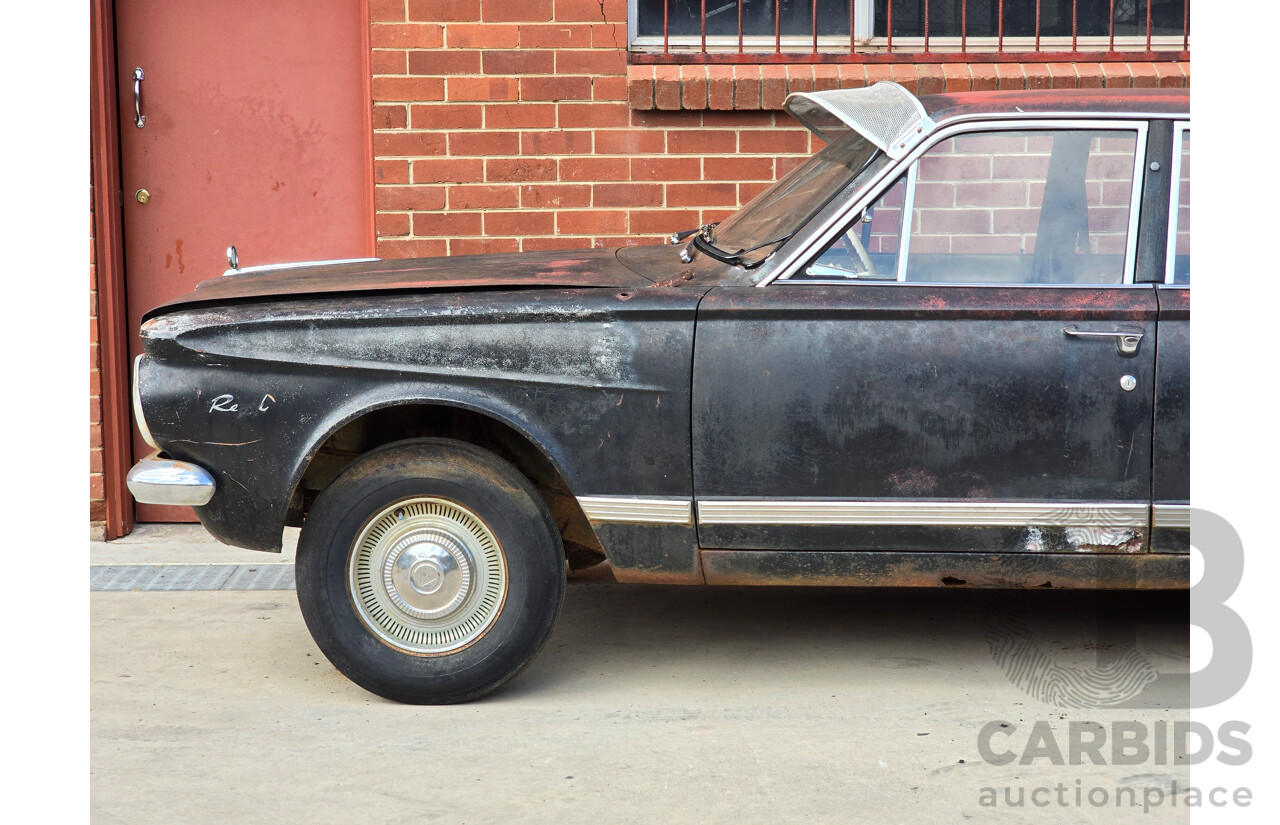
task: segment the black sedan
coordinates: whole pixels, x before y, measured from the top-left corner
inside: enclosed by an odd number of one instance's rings
[[[824,149],[721,223],[674,234],[670,246],[395,261],[325,262],[233,270],[146,316],[134,379],[136,422],[157,452],[129,474],[138,501],[191,505],[212,534],[236,546],[279,552],[284,526],[302,525],[295,572],[301,609],[320,648],[342,672],[373,693],[405,702],[454,702],[481,696],[517,674],[547,640],[563,599],[566,570],[608,562],[619,581],[698,584],[801,584],[988,587],[1187,588],[1189,575],[1189,106],[1185,90],[982,93],[917,98],[895,84],[790,96],[786,108],[827,143]]]

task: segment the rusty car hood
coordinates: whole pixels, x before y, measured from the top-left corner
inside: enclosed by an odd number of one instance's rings
[[[593,287],[604,288],[645,286],[656,279],[640,271],[642,267],[628,267],[619,261],[617,249],[586,249],[539,252],[492,254],[396,260],[375,260],[295,265],[222,276],[201,282],[192,292],[148,312],[144,319],[175,309],[210,304],[251,301],[265,298],[296,297],[337,293],[363,293],[395,291]]]

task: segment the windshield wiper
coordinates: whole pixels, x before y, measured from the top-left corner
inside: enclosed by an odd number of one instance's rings
[[[668,237],[668,243],[672,245],[677,245],[693,235],[697,234],[701,237],[709,242],[711,230],[718,226],[718,222],[707,224],[695,229],[674,233]]]
[[[699,249],[719,261],[733,265],[743,265],[749,268],[762,262],[757,262],[753,265],[744,264],[743,256],[767,247],[783,243],[790,239],[798,230],[794,230],[784,235],[764,242],[749,248],[740,249],[732,253],[715,246],[707,235],[701,234],[694,238],[694,245]]]

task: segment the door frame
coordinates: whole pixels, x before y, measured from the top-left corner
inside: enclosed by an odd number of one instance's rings
[[[126,301],[126,273],[123,254],[121,174],[117,81],[115,0],[92,0],[90,27],[90,74],[91,92],[90,131],[93,208],[92,226],[97,282],[103,445],[103,466],[107,540],[128,534],[134,527],[134,502],[127,488],[126,477],[132,463],[132,436],[128,317]],[[369,2],[360,2],[364,139],[362,147],[366,180],[364,206],[368,219],[367,256],[376,255],[376,232],[374,218],[374,173],[371,56]]]
[[[106,537],[109,541],[133,530],[133,502],[124,482],[132,459],[127,330],[123,258],[120,162],[115,75],[114,0],[93,0],[91,11],[91,101],[90,130],[93,203],[94,259],[96,263],[103,444],[103,467],[106,508]]]

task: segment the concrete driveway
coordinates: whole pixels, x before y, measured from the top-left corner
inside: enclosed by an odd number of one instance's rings
[[[1021,752],[1035,721],[1046,721],[1066,757],[1070,723],[1173,722],[1187,711],[1152,709],[1073,709],[1038,700],[994,659],[988,639],[1010,617],[1063,667],[1088,669],[1105,659],[1116,638],[1130,634],[1144,660],[1165,672],[1189,668],[1186,594],[936,591],[644,587],[596,576],[572,581],[557,630],[532,666],[500,692],[474,704],[446,707],[401,707],[366,693],[341,677],[313,646],[290,590],[92,593],[92,811],[98,823],[701,822],[1186,822],[1187,807],[1165,801],[1148,814],[1126,803],[1149,787],[1188,786],[1187,765],[1121,765],[987,764],[978,750],[979,732],[990,722],[1011,725],[991,740],[999,752]],[[283,559],[218,547],[187,529],[92,547],[94,565],[279,563]],[[1106,805],[1074,804],[1076,791],[1107,788]],[[1006,803],[1039,787],[1049,788],[1046,806]],[[999,804],[982,804],[989,787]]]

